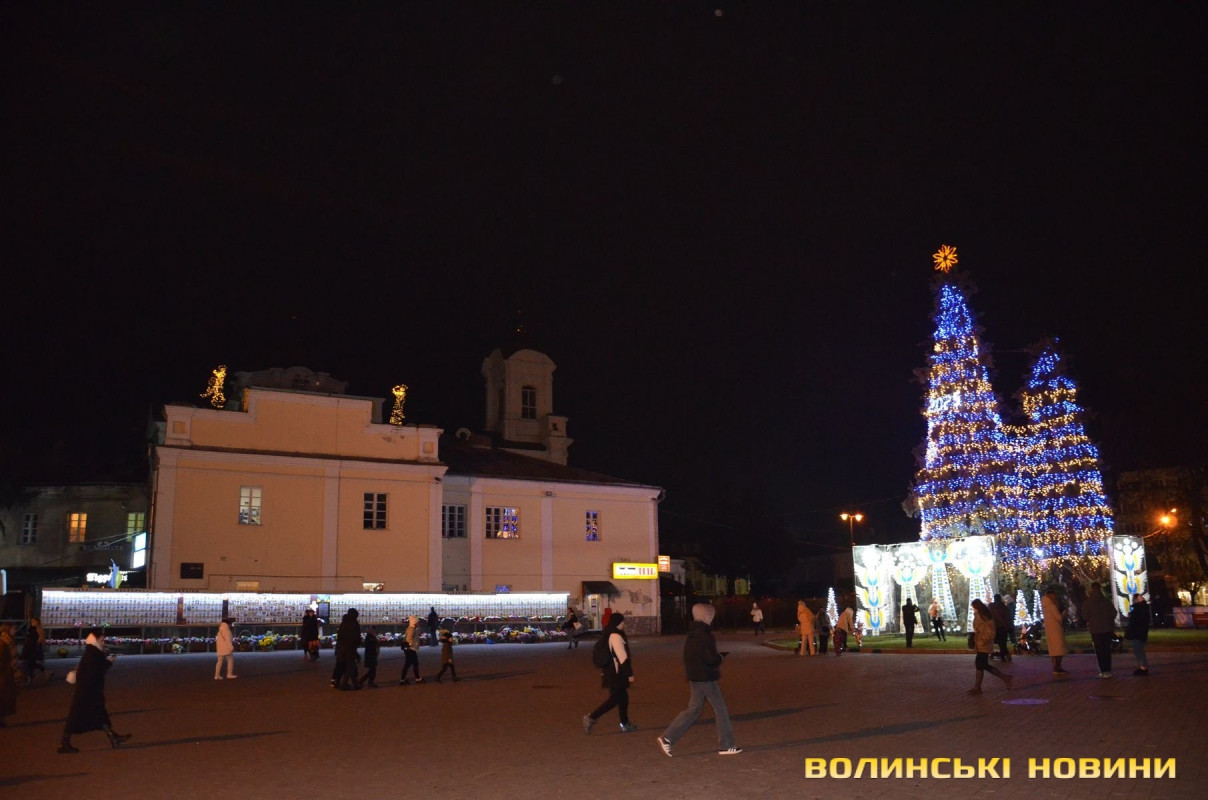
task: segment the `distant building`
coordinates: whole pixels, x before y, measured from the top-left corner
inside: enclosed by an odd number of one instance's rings
[[[131,586],[141,586],[143,572],[135,562],[146,550],[135,550],[136,545],[145,542],[149,509],[147,485],[143,482],[97,483],[75,484],[26,484],[17,487],[15,502],[0,509],[0,568],[5,571],[7,590],[21,608],[5,608],[5,614],[24,617],[29,611],[26,598],[42,587],[74,587],[107,585],[112,576],[114,563]]]
[[[1196,540],[1203,544],[1205,533],[1205,513],[1208,509],[1208,490],[1203,469],[1172,467],[1121,472],[1116,482],[1116,527],[1120,534],[1145,537],[1148,571],[1156,608],[1160,608],[1176,598],[1184,605],[1208,605],[1208,581]]]
[[[498,349],[482,362],[487,398],[484,431],[463,429],[450,436],[432,425],[383,423],[383,399],[345,395],[342,383],[298,369],[237,374],[242,385],[236,410],[168,404],[154,451],[154,502],[150,589],[291,592],[568,592],[572,602],[597,620],[606,606],[633,619],[629,631],[654,631],[658,624],[658,580],[642,566],[658,561],[657,507],[662,489],[568,466],[566,418],[553,415],[553,362],[541,352],[523,349],[506,355]],[[263,375],[275,385],[257,385]]]

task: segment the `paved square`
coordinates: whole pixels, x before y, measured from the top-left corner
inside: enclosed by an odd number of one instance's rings
[[[587,645],[571,652],[558,645],[466,645],[456,649],[459,684],[430,682],[440,663],[436,647],[420,651],[425,684],[400,687],[401,651],[384,649],[377,690],[338,692],[329,687],[332,653],[309,665],[295,651],[236,655],[239,681],[213,681],[213,654],[122,656],[108,675],[107,698],[116,729],[135,738],[116,751],[100,732],[74,736],[79,755],[57,755],[56,748],[71,689],[60,677],[74,662],[57,658],[48,662],[60,680],[24,691],[0,738],[6,759],[0,777],[4,796],[123,798],[308,797],[558,798],[572,796],[631,798],[714,798],[909,797],[1040,798],[1196,798],[1204,796],[1204,710],[1208,694],[1208,653],[1151,654],[1151,678],[1133,678],[1131,655],[1117,656],[1116,678],[1100,681],[1092,655],[1068,656],[1069,679],[1054,680],[1046,657],[1017,657],[1008,668],[1016,677],[1013,692],[988,675],[983,696],[971,698],[973,655],[863,653],[807,658],[762,646],[749,634],[719,634],[719,648],[730,651],[721,679],[742,755],[720,759],[709,709],[666,758],[655,739],[689,698],[680,663],[682,636],[635,638],[631,716],[640,731],[623,735],[612,711],[585,737],[579,719],[604,697]],[[1011,758],[1010,779],[805,779],[805,758],[863,758]],[[1175,779],[1028,779],[1028,758],[1176,758]],[[1009,699],[1045,702],[1003,704]]]

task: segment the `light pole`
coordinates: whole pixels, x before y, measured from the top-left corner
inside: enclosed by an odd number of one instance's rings
[[[854,552],[854,523],[863,521],[864,516],[861,512],[852,513],[846,512],[842,512],[839,516],[841,520],[849,522],[849,537],[851,546]]]

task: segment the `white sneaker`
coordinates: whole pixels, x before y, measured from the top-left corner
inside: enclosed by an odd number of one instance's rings
[[[229,675],[228,674],[227,679],[236,679],[240,676],[234,675]]]
[[[672,757],[672,744],[660,735],[657,740],[664,753],[669,757]]]
[[[223,680],[224,679],[220,676],[215,676],[214,680],[219,681]]]
[[[732,747],[727,749],[718,751],[718,754],[723,756],[730,755],[734,755],[742,753],[744,751],[740,748],[736,747]]]

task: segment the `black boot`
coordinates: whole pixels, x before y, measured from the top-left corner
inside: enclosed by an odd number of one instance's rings
[[[77,753],[80,751],[72,745],[69,738],[65,736],[62,740],[58,748],[58,753],[63,754]]]
[[[113,748],[118,748],[123,743],[129,740],[133,736],[130,734],[118,734],[110,727],[106,727],[105,730]]]

